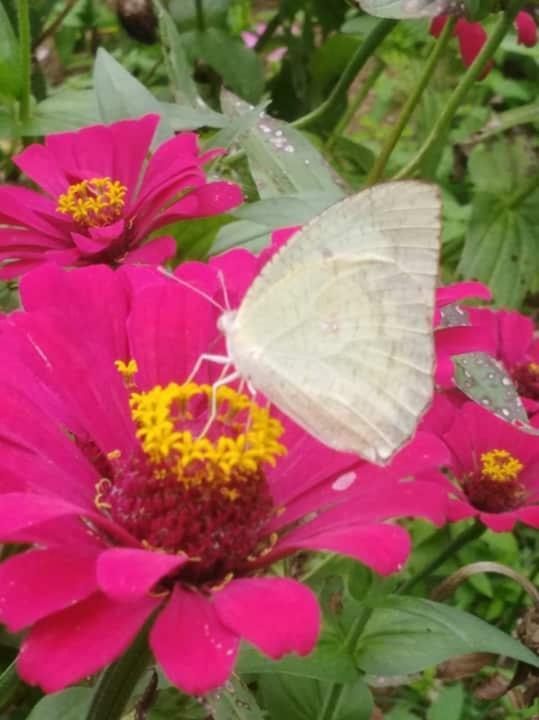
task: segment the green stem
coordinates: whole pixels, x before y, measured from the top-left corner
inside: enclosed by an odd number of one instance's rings
[[[262,34],[258,38],[253,48],[255,52],[261,52],[266,46],[269,43],[282,21],[280,12],[277,12],[269,21],[266,26]]]
[[[373,185],[381,179],[389,159],[400,137],[424,92],[445,49],[452,35],[456,21],[456,17],[451,17],[445,24],[442,33],[433,48],[424,67],[423,72],[415,88],[403,107],[399,117],[384,145],[381,152],[369,173],[366,182],[367,186]]]
[[[527,0],[510,0],[505,11],[500,18],[489,38],[452,93],[445,107],[422,146],[416,155],[400,172],[396,174],[394,179],[401,179],[412,176],[420,167],[423,161],[437,143],[444,137],[450,126],[455,114],[463,102],[465,97],[475,82],[479,78],[501,43],[507,32],[511,29],[514,19]]]
[[[326,100],[314,110],[292,123],[295,127],[304,128],[315,125],[331,114],[346,96],[349,88],[352,84],[360,70],[385,38],[395,26],[398,21],[390,19],[384,19],[379,21],[357,50],[344,70],[334,88]]]
[[[339,709],[344,693],[346,686],[338,683],[333,683],[327,692],[324,703],[318,716],[317,720],[337,720],[339,713]],[[347,636],[345,642],[345,650],[350,654],[354,653],[358,642],[373,611],[372,608],[365,607],[359,616],[353,623]]]
[[[357,94],[349,105],[347,110],[339,121],[330,135],[327,142],[328,149],[332,147],[338,139],[344,132],[352,119],[374,85],[386,67],[384,62],[376,58],[374,68],[366,80],[361,86]]]
[[[148,628],[144,628],[121,658],[105,670],[96,688],[91,705],[84,720],[120,720],[131,697],[135,687],[143,673],[148,667],[151,657],[147,642]]]
[[[196,20],[197,28],[199,32],[204,32],[206,28],[205,16],[204,13],[203,0],[194,0],[195,4],[196,16]]]
[[[17,5],[21,70],[20,116],[20,119],[23,123],[29,120],[30,116],[31,98],[31,37],[29,13],[29,4],[28,0],[17,0]]]
[[[511,195],[510,195],[505,204],[505,208],[513,208],[519,205],[525,198],[536,190],[539,186],[539,173],[536,176],[530,177],[522,187],[518,189]]]
[[[474,523],[456,537],[429,563],[417,574],[402,584],[398,591],[399,595],[408,592],[419,582],[427,578],[440,566],[447,560],[452,557],[463,547],[470,542],[478,538],[485,532],[486,528],[480,521],[475,520]]]

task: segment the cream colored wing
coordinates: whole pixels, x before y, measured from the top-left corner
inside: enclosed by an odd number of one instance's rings
[[[272,258],[251,286],[227,332],[228,351],[239,372],[289,416],[324,443],[339,450],[355,452],[372,461],[383,464],[388,461],[413,432],[432,395],[434,354],[432,325],[440,236],[440,202],[437,190],[431,185],[407,181],[380,185],[343,200],[309,223]]]

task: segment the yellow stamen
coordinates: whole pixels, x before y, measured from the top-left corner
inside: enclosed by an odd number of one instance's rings
[[[58,201],[57,211],[63,214],[70,215],[76,223],[89,227],[102,227],[112,224],[121,216],[124,205],[127,188],[118,181],[114,181],[108,177],[94,178],[70,185],[66,193],[59,196]]]
[[[528,370],[532,373],[537,375],[538,373],[539,375],[539,364],[533,362],[528,364]]]
[[[138,371],[138,365],[134,359],[131,359],[126,363],[120,360],[115,360],[115,365],[117,369],[122,376],[124,381],[125,386],[129,389],[135,388],[134,377]]]
[[[159,478],[162,473],[173,473],[187,488],[209,483],[222,485],[220,493],[233,502],[240,496],[236,487],[227,487],[233,476],[257,472],[263,463],[275,464],[276,457],[285,453],[285,448],[277,441],[284,431],[281,423],[270,415],[268,409],[260,407],[246,396],[226,386],[214,389],[209,385],[200,385],[190,382],[182,385],[171,383],[164,387],[159,385],[146,392],[132,392],[129,399],[132,417],[138,429],[136,433],[144,452],[155,468],[154,477]],[[211,406],[214,392],[218,414],[214,422],[221,425],[220,435],[212,441],[208,436],[198,437],[188,429],[192,418],[188,405],[195,398],[201,399],[208,413]],[[133,367],[130,363],[117,362],[117,367],[122,374],[131,378]],[[242,419],[237,418],[242,412]]]
[[[483,475],[496,482],[506,482],[516,480],[524,466],[518,459],[513,456],[506,450],[494,449],[481,455],[481,471]]]

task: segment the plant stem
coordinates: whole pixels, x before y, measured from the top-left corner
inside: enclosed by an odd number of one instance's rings
[[[255,52],[261,52],[266,46],[269,43],[282,21],[280,12],[277,12],[269,21],[261,35],[258,38],[253,48]]]
[[[54,19],[41,33],[33,42],[32,45],[33,49],[37,48],[47,37],[54,35],[66,17],[74,6],[77,0],[67,0],[64,7]]]
[[[420,167],[423,161],[437,143],[442,140],[449,128],[455,114],[463,102],[465,97],[475,82],[479,78],[501,43],[507,32],[511,29],[514,19],[526,0],[510,0],[505,11],[500,18],[489,38],[452,93],[445,107],[419,151],[411,161],[400,171],[393,178],[400,179],[412,176]]]
[[[142,674],[148,667],[151,657],[147,642],[148,626],[141,631],[130,647],[121,658],[104,671],[96,688],[91,705],[86,716],[85,720],[120,720],[130,699],[134,689]]]
[[[196,16],[196,20],[197,28],[199,32],[204,32],[206,28],[205,15],[204,16],[203,0],[194,0],[195,4]]]
[[[337,720],[340,706],[346,685],[337,683],[333,683],[327,693],[324,703],[318,716],[317,720]],[[345,642],[345,648],[348,653],[353,653],[369,619],[374,609],[365,607],[359,616],[353,623],[347,636]]]
[[[327,143],[327,147],[331,148],[346,129],[348,125],[385,68],[385,63],[375,57],[374,61],[375,65],[374,68],[359,90],[357,94],[348,107],[348,109],[336,125],[329,137]]]
[[[440,58],[451,38],[456,21],[456,17],[449,17],[438,40],[435,44],[428,58],[419,81],[403,107],[400,115],[385,143],[381,152],[370,171],[366,182],[367,186],[373,185],[381,179],[389,159],[400,137],[424,92],[432,76]]]
[[[30,118],[31,96],[31,37],[29,13],[29,0],[17,0],[18,25],[21,67],[20,117],[21,122],[27,122]]]
[[[517,206],[529,195],[539,188],[539,173],[537,175],[530,177],[523,186],[515,191],[507,200],[505,206],[507,208],[513,208]]]
[[[326,100],[322,103],[316,109],[292,123],[295,127],[304,128],[315,125],[331,114],[341,101],[345,99],[349,88],[355,79],[358,73],[380,44],[396,25],[397,21],[392,19],[384,19],[379,21],[357,50],[344,70],[334,88]]]
[[[408,592],[419,582],[427,578],[441,565],[448,559],[455,555],[460,549],[470,542],[478,538],[485,532],[486,528],[480,521],[475,520],[474,523],[456,537],[429,563],[416,575],[412,577],[401,585],[397,592],[401,594]]]

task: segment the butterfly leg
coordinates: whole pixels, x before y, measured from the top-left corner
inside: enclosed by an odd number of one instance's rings
[[[207,420],[198,438],[199,439],[205,436],[217,416],[217,392],[218,388],[236,380],[240,377],[239,373],[236,369],[235,371],[226,375],[220,377],[212,386],[212,391],[210,408],[210,412]]]
[[[225,366],[225,368],[230,365],[230,357],[222,355],[202,354],[198,358],[191,372],[185,382],[188,383],[192,381],[196,376],[202,366],[203,362],[211,362]]]

